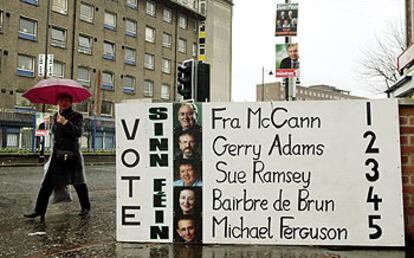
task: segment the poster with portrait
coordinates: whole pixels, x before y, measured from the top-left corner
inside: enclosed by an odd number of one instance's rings
[[[51,124],[52,114],[45,112],[37,112],[36,115],[36,123],[35,136],[47,136],[49,133],[50,128]]]
[[[275,31],[275,36],[296,36],[297,34],[298,18],[298,4],[296,3],[285,3],[281,4],[277,4],[276,14]]]
[[[404,232],[398,104],[396,99],[381,100],[314,101],[308,102],[204,103],[123,103],[116,105],[116,125],[117,241],[152,243],[294,245],[385,246],[404,246]]]
[[[275,74],[277,78],[291,78],[298,77],[300,65],[298,43],[291,43],[287,44],[275,44],[276,60],[276,65],[275,63],[276,70]]]

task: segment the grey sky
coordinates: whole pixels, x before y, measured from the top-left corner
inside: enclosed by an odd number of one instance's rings
[[[290,2],[299,3],[299,19],[298,36],[291,41],[299,43],[299,49],[301,61],[301,83],[305,86],[316,84],[327,84],[342,89],[347,90],[356,95],[377,98],[382,96],[373,94],[363,89],[363,82],[357,78],[357,63],[360,58],[362,49],[374,42],[375,35],[383,36],[388,23],[399,23],[403,21],[403,12],[404,0],[294,0]],[[274,70],[275,44],[285,42],[283,37],[274,37],[274,23],[277,3],[284,3],[284,0],[269,1],[265,0],[254,1],[242,0],[234,0],[233,35],[233,74],[232,78],[233,100],[238,101],[255,101],[255,85],[261,83],[261,69]],[[265,75],[265,82],[279,81],[273,76]]]

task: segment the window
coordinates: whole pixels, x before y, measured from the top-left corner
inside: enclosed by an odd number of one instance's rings
[[[85,21],[91,23],[93,23],[94,15],[94,7],[90,5],[83,3],[81,3],[80,6],[80,20]]]
[[[0,33],[4,32],[3,31],[3,25],[4,21],[3,23],[4,16],[4,12],[0,10]]]
[[[137,9],[138,8],[137,1],[138,0],[127,0],[127,6],[133,9]]]
[[[207,3],[203,2],[201,3],[200,4],[200,13],[204,15],[206,15],[206,4]]]
[[[86,113],[88,112],[89,101],[83,101],[79,103],[77,103],[74,105],[76,110],[81,112]]]
[[[145,80],[144,83],[144,96],[147,97],[152,97],[153,95],[153,81],[147,80]]]
[[[197,0],[193,0],[193,8],[196,10],[200,9],[199,8],[199,1]]]
[[[186,53],[187,49],[187,41],[185,39],[179,38],[178,41],[178,51],[182,53]]]
[[[105,150],[113,150],[115,146],[114,145],[114,141],[115,137],[113,133],[106,132],[105,134],[104,141],[104,146]]]
[[[6,129],[6,147],[12,148],[16,148],[19,147],[19,142],[20,128],[10,128],[10,127]]]
[[[20,26],[19,30],[18,37],[24,39],[36,41],[37,29],[37,21],[21,17],[20,18]]]
[[[29,100],[28,100],[22,96],[24,92],[17,92],[17,90],[15,95],[16,97],[16,101],[15,105],[18,106],[31,106],[31,104]]]
[[[136,63],[136,50],[134,49],[125,47],[124,50],[124,63],[126,64],[135,65]]]
[[[103,132],[100,132],[98,131],[95,136],[95,148],[98,149],[103,149]],[[106,114],[102,112],[103,109],[104,111],[104,103],[102,103],[101,107],[101,114],[103,115],[107,115],[111,116],[111,114]],[[106,104],[105,106],[107,106]]]
[[[127,36],[136,37],[137,29],[137,22],[133,20],[127,19],[126,20],[126,32],[125,32]]]
[[[197,57],[197,44],[195,43],[193,43],[192,50],[192,55],[193,57]]]
[[[88,36],[80,34],[78,38],[78,52],[86,54],[91,54],[91,50],[92,38]]]
[[[52,10],[59,13],[63,14],[67,14],[67,0],[52,0]]]
[[[144,56],[144,66],[145,68],[153,70],[154,69],[155,57],[155,56],[151,54],[145,53]]]
[[[102,89],[107,90],[114,90],[114,84],[113,79],[114,81],[114,77],[113,73],[105,71],[103,72],[102,73]]]
[[[198,34],[198,21],[197,20],[193,20],[193,32],[194,34]]]
[[[146,1],[146,13],[151,16],[155,16],[156,12],[156,7],[155,2],[151,1]]]
[[[34,76],[34,57],[29,56],[25,55],[18,54],[17,69],[16,73],[21,76],[32,77]]]
[[[51,45],[54,46],[64,48],[66,47],[66,30],[62,28],[54,27],[52,27],[51,30]]]
[[[162,72],[169,74],[171,73],[171,61],[168,59],[164,59],[163,57],[162,62]]]
[[[115,44],[107,41],[104,41],[103,54],[103,58],[109,60],[115,60]]]
[[[113,103],[108,101],[102,101],[101,108],[101,114],[103,115],[107,115],[112,116],[113,107]]]
[[[123,81],[123,92],[131,94],[135,92],[135,77],[126,75],[128,76],[124,76]]]
[[[172,10],[168,8],[164,8],[163,11],[163,20],[168,23],[171,23],[172,21]]]
[[[184,14],[179,14],[179,18],[178,21],[179,27],[186,30],[187,28],[187,16],[183,15]]]
[[[38,6],[38,0],[19,0],[22,2],[33,5]]]
[[[116,14],[111,13],[109,12],[105,12],[104,17],[104,28],[107,29],[115,31],[116,29]]]
[[[148,42],[154,43],[155,41],[155,29],[147,26],[145,29],[145,40]]]
[[[57,61],[54,61],[53,64],[53,75],[52,75],[53,77],[64,78],[64,76],[65,64],[61,62]]]
[[[161,99],[169,100],[170,98],[170,93],[169,95],[170,90],[170,86],[166,84],[162,84],[161,89]]]
[[[77,80],[81,85],[86,86],[90,86],[90,69],[87,67],[79,66],[78,69],[78,73]]]
[[[162,44],[164,48],[165,47],[170,48],[171,46],[172,36],[169,34],[164,32],[163,35],[163,40]]]

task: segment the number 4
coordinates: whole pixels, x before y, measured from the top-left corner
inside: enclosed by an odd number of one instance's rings
[[[382,201],[382,200],[378,195],[373,193],[374,191],[374,187],[370,185],[367,198],[367,203],[371,203],[370,202],[374,204],[374,209],[375,211],[379,210],[379,205]]]

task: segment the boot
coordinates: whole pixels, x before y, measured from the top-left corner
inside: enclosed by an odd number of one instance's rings
[[[31,212],[33,213],[24,214],[24,217],[32,219],[34,219],[39,216],[40,216],[40,221],[43,222],[44,222],[45,214],[41,214],[35,211]]]
[[[88,215],[90,210],[88,209],[83,209],[77,214],[80,216],[84,216]]]
[[[89,199],[88,190],[86,184],[80,184],[78,185],[74,185],[76,191],[78,196],[81,208],[81,210],[79,214],[79,216],[83,216],[89,214],[90,209],[91,207]]]

